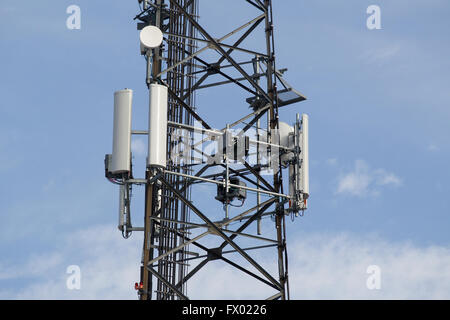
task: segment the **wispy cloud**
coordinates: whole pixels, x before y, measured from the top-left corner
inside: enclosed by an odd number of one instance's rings
[[[289,267],[291,299],[450,299],[450,269],[446,267],[450,264],[450,248],[437,246],[419,247],[406,243],[385,241],[375,236],[358,236],[346,233],[333,235],[315,234],[303,235],[301,241],[292,240],[289,246]],[[273,294],[271,289],[254,281],[250,278],[244,278],[235,270],[222,264],[209,265],[205,273],[199,273],[191,284],[190,291],[192,295],[201,299],[262,299]],[[381,286],[379,290],[368,290],[366,283],[368,278],[367,267],[375,265],[381,269],[380,278]],[[265,263],[271,270],[276,270],[276,260],[265,257],[258,262]],[[212,277],[216,281],[209,281]]]
[[[450,271],[448,267],[450,260],[450,248],[434,246],[426,247],[418,247],[408,243],[390,242],[373,236],[355,236],[350,234],[330,235],[316,234],[307,236],[290,247],[290,260],[291,286],[294,297],[300,299],[448,299],[450,295]],[[376,265],[380,267],[381,273],[381,290],[369,290],[365,284],[368,277],[367,270],[368,265]]]
[[[435,152],[440,150],[440,149],[436,144],[432,143],[430,144],[429,144],[427,148],[429,150],[427,151]]]
[[[366,63],[371,64],[381,65],[387,62],[397,56],[401,53],[401,46],[398,44],[393,44],[380,47],[370,48],[370,50],[365,51],[359,58]]]
[[[147,154],[147,146],[144,140],[143,139],[135,138],[137,139],[133,139],[131,145],[131,150],[134,154],[139,156],[143,156]]]
[[[8,263],[4,261],[0,265],[0,281],[12,280],[20,285],[10,288],[1,285],[0,298],[5,299],[135,299],[137,296],[133,286],[135,282],[139,280],[139,264],[142,244],[139,235],[127,240],[122,239],[118,230],[114,226],[106,225],[104,226],[96,226],[70,233],[60,245],[60,249],[52,252],[45,252],[32,256],[21,266],[16,262]],[[66,285],[69,274],[65,274],[69,265],[79,265],[81,272],[81,290],[69,290]]]
[[[396,175],[394,173],[388,172],[384,169],[373,169],[363,160],[356,160],[354,167],[351,171],[341,175],[338,179],[336,194],[345,194],[353,196],[363,197],[373,195],[378,195],[380,192],[382,187],[388,186],[397,187],[402,185],[402,180]]]
[[[326,163],[330,166],[336,166],[338,162],[337,158],[330,158],[326,160]]]
[[[441,246],[418,247],[412,244],[386,241],[374,236],[359,236],[351,234],[316,234],[303,234],[301,239],[292,239],[288,247],[290,264],[289,268],[291,299],[450,299],[450,248]],[[61,245],[60,250],[31,257],[27,263],[15,270],[11,267],[0,265],[0,281],[11,280],[22,285],[7,288],[3,284],[0,292],[0,298],[5,299],[136,299],[137,295],[133,288],[133,283],[139,279],[139,267],[142,239],[139,235],[127,240],[122,239],[113,226],[97,226],[69,234]],[[273,295],[273,290],[249,276],[219,261],[211,261],[188,282],[188,296],[194,299],[261,299]],[[66,286],[66,267],[73,264],[79,265],[81,270],[81,290],[69,290]],[[378,265],[381,271],[381,290],[369,290],[366,285],[368,274],[366,268],[371,265]],[[251,252],[252,256],[276,277],[277,271],[276,259],[270,255]],[[230,255],[229,259],[236,261],[236,255]]]

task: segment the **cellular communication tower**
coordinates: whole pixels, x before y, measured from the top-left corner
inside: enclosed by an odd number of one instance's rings
[[[308,155],[308,118],[306,114],[299,115],[288,124],[279,120],[279,109],[306,99],[282,77],[286,69],[276,69],[272,9],[272,0],[241,0],[226,4],[252,10],[252,17],[244,23],[218,37],[212,35],[201,23],[198,0],[139,0],[140,11],[135,18],[140,35],[140,52],[146,64],[146,84],[149,91],[148,130],[132,129],[131,120],[133,91],[127,88],[114,93],[114,109],[113,151],[105,157],[105,176],[119,187],[119,229],[127,239],[134,230],[144,232],[140,279],[135,285],[141,300],[157,299],[164,300],[188,299],[188,283],[210,263],[223,263],[269,287],[271,292],[267,299],[289,299],[288,265],[286,239],[286,216],[296,217],[306,209],[309,194]],[[241,108],[232,107],[237,119],[223,125],[220,129],[213,129],[199,111],[207,109],[218,116],[229,113],[226,103],[218,101],[205,107],[200,106],[195,96],[211,90],[229,90],[233,86],[242,92]],[[132,169],[131,140],[135,135],[148,136],[148,150],[145,175],[136,178]],[[131,191],[133,186],[142,186],[145,190],[145,207],[143,227],[132,227],[131,222]],[[276,270],[265,267],[252,256],[257,251],[277,264]],[[202,186],[214,187],[214,195],[197,189]],[[256,226],[256,230],[249,232],[250,226]],[[234,17],[226,16],[227,22]],[[223,25],[217,20],[217,27]]]

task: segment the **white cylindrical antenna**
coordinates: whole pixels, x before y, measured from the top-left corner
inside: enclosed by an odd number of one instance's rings
[[[118,91],[114,93],[114,116],[113,139],[113,147],[111,165],[110,171],[115,174],[128,172],[130,171],[131,151],[131,124],[132,102],[132,90],[128,89]]]
[[[167,146],[167,119],[168,97],[168,91],[166,86],[155,84],[150,84],[150,96],[149,119],[148,151],[147,163],[147,167],[159,167],[166,168]]]
[[[304,114],[302,115],[301,146],[301,152],[300,154],[302,162],[301,163],[301,173],[302,171],[301,179],[302,183],[301,188],[302,192],[304,195],[304,201],[309,197],[309,148],[308,141],[309,137],[308,128],[308,115]]]
[[[155,26],[147,26],[141,30],[140,35],[140,44],[141,54],[144,54],[147,50],[152,49],[159,47],[162,43],[163,39],[163,34],[159,28]]]

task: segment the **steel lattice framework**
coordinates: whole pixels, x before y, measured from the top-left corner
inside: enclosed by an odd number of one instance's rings
[[[147,85],[157,83],[168,87],[168,103],[167,156],[168,162],[166,168],[147,168],[145,179],[135,179],[131,176],[123,177],[122,185],[145,184],[145,206],[144,239],[139,295],[142,300],[156,299],[161,300],[188,299],[187,282],[212,261],[220,261],[272,288],[275,292],[268,299],[289,299],[288,271],[285,216],[291,212],[289,201],[293,199],[283,192],[282,161],[274,161],[278,167],[271,176],[263,175],[264,166],[259,157],[260,144],[256,143],[257,162],[248,161],[247,153],[238,157],[237,165],[232,165],[226,154],[218,160],[214,154],[201,153],[200,159],[194,156],[202,143],[225,139],[229,130],[239,127],[237,137],[243,137],[250,130],[256,130],[258,138],[265,131],[267,144],[275,149],[275,141],[270,132],[279,128],[279,108],[306,99],[283,79],[283,70],[278,70],[275,63],[272,0],[241,0],[242,6],[249,6],[255,13],[252,19],[219,38],[214,37],[200,22],[198,0],[140,0],[141,12],[135,17],[139,30],[150,25],[158,27],[164,33],[164,45],[145,54],[147,66]],[[214,130],[197,111],[195,95],[197,91],[225,85],[235,85],[251,96],[242,105],[251,108],[249,113],[232,123],[225,124],[222,130]],[[254,194],[254,205],[231,217],[228,210],[231,201],[225,197],[224,204],[225,218],[213,221],[216,215],[199,209],[191,188],[200,184],[218,185],[226,189],[235,188]],[[249,254],[258,250],[269,250],[277,263],[278,271],[276,276]],[[260,52],[244,46],[245,40],[257,32],[262,33],[264,51]],[[262,217],[272,217],[275,226],[273,239],[260,235]],[[212,61],[201,54],[209,51],[217,52],[219,58]],[[173,155],[189,154],[189,161],[175,161]],[[248,57],[245,61],[236,61],[233,57],[237,52]],[[249,239],[256,245],[244,246],[238,241],[242,238]],[[258,235],[248,233],[249,226],[257,225]],[[192,143],[193,137],[197,133],[201,134],[200,142]],[[181,139],[180,130],[187,133],[187,143]],[[226,41],[232,36],[238,37],[231,45]],[[235,182],[234,177],[253,186]],[[233,260],[227,257],[232,253],[239,258]],[[146,134],[146,132],[133,131],[132,134]],[[187,268],[193,262],[199,262],[192,268]],[[219,245],[210,245],[219,238]],[[276,157],[283,157],[283,152],[281,146],[281,152]]]

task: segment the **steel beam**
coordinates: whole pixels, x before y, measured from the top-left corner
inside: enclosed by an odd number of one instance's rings
[[[163,283],[168,287],[183,300],[189,300],[189,298],[182,293],[179,289],[174,286],[169,282],[168,282],[166,278],[164,277],[151,267],[148,267],[147,265],[147,270],[150,272]]]
[[[255,261],[244,251],[230,238],[224,234],[222,230],[219,228],[211,221],[197,208],[189,201],[168,183],[164,178],[160,177],[159,180],[170,190],[197,215],[201,219],[218,235],[220,236],[242,256],[274,285],[279,288],[281,288],[280,283],[275,280],[272,276]],[[236,235],[232,235],[232,237]]]
[[[207,38],[224,57],[234,66],[236,70],[240,72],[249,82],[256,90],[260,94],[269,102],[273,101],[260,86],[240,67],[220,45],[213,37],[209,35],[203,27],[191,16],[182,8],[176,0],[170,0],[171,3],[181,12],[185,15],[188,19],[197,29],[201,33]]]
[[[276,289],[280,289],[279,287],[263,278],[240,266],[230,260],[223,257],[223,253],[224,252],[216,258],[220,259],[236,268],[268,285]],[[206,256],[201,256],[203,257],[207,257],[212,254],[212,255],[216,254],[212,251],[212,249],[207,248],[197,242],[192,242],[192,244],[203,250],[209,254]],[[187,241],[190,241],[190,238],[187,237],[179,232],[175,230],[171,230],[171,232],[175,232],[178,236],[183,238]],[[208,261],[204,261],[204,264],[193,273],[197,272],[206,264],[209,260]],[[249,250],[256,249],[256,246],[255,248],[251,248],[243,249],[241,249],[245,251]],[[236,252],[240,252],[237,250],[234,250],[230,251],[225,252],[227,253]],[[275,246],[273,245],[269,245],[268,246],[264,246],[264,247]],[[184,261],[188,261],[189,258],[184,260]],[[181,284],[182,283],[178,283],[177,286]],[[191,277],[193,274],[192,272]]]

